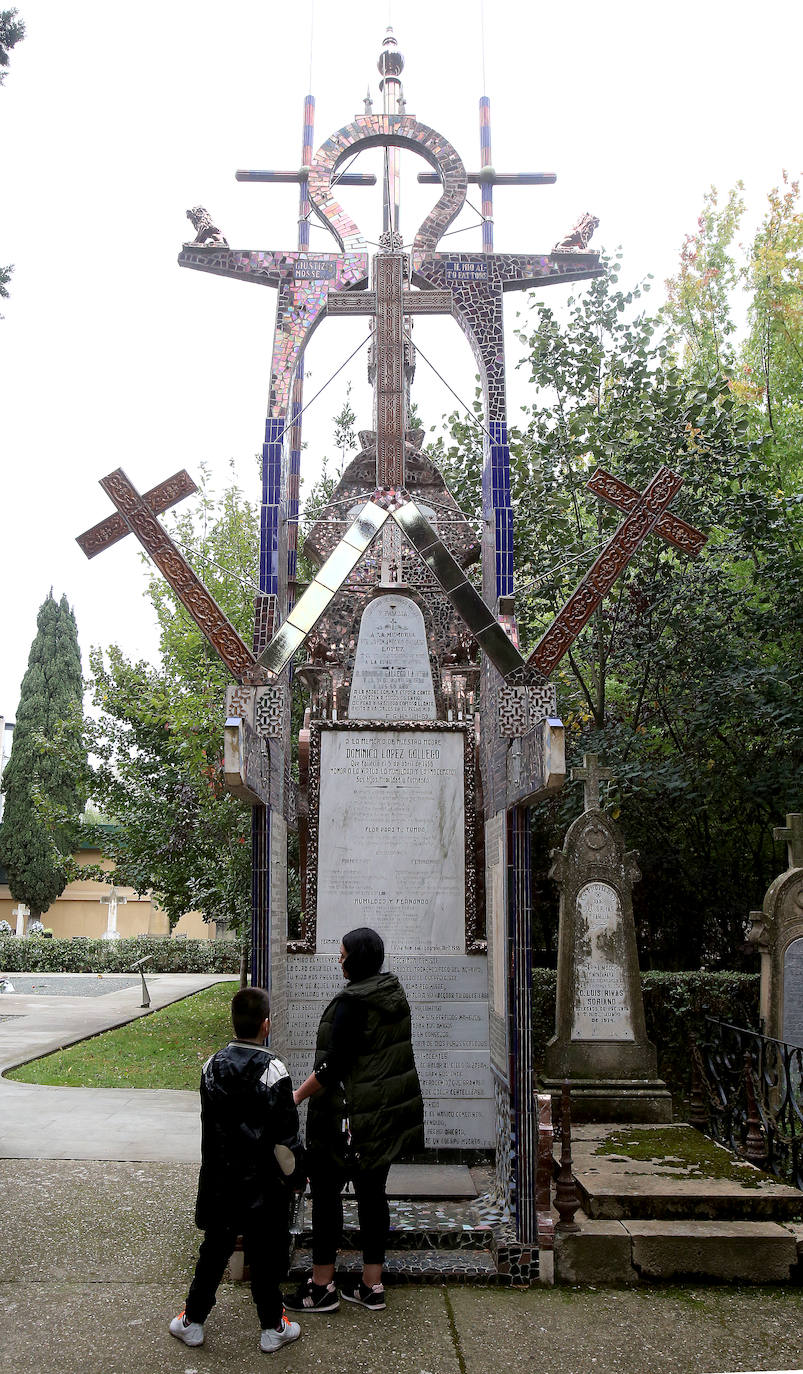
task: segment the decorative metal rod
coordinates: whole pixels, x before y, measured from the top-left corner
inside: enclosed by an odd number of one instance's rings
[[[236,180],[243,182],[258,182],[281,183],[287,184],[305,182],[308,178],[309,170],[306,166],[295,171],[251,170],[236,170],[235,175]],[[367,173],[344,173],[337,177],[339,185],[358,186],[374,186],[377,182],[376,175]]]
[[[560,1109],[561,1125],[561,1148],[560,1167],[556,1184],[554,1199],[560,1218],[554,1230],[564,1234],[580,1232],[581,1228],[573,1219],[580,1206],[580,1199],[572,1170],[571,1137],[571,1117],[570,1084],[566,1081],[562,1084]]]
[[[482,169],[479,173],[467,173],[467,182],[475,184],[488,183],[499,186],[540,185],[549,185],[557,183],[557,176],[553,173],[535,173],[499,174],[491,167]],[[417,178],[418,182],[422,184],[438,184],[442,180],[437,172],[419,172]]]

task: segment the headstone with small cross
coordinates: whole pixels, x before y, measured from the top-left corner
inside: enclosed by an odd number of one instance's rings
[[[562,850],[553,852],[551,875],[560,889],[559,938],[555,1035],[546,1048],[543,1086],[555,1095],[566,1078],[572,1083],[572,1116],[579,1120],[670,1121],[671,1097],[657,1075],[656,1051],[646,1035],[632,905],[632,885],[640,878],[636,852],[625,852],[621,830],[600,807],[599,783],[615,780],[612,770],[601,765],[597,753],[586,753],[581,768],[572,768],[571,779],[584,781],[585,809],[567,832]]]

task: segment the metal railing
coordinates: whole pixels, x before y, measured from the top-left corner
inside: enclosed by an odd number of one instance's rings
[[[692,1046],[692,1085],[690,1122],[718,1142],[783,1181],[803,1189],[803,1048],[790,1045],[759,1033],[706,1016],[704,1035]]]

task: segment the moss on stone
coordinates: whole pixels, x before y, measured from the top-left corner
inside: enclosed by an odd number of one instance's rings
[[[653,1129],[625,1128],[614,1133],[596,1147],[595,1154],[599,1156],[614,1156],[635,1161],[655,1161],[673,1165],[671,1171],[667,1170],[667,1176],[676,1177],[725,1179],[752,1188],[777,1181],[750,1164],[739,1160],[727,1150],[691,1127],[679,1125],[670,1125]]]

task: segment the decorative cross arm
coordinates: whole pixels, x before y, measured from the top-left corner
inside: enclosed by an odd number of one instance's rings
[[[655,525],[655,532],[691,558],[697,558],[708,540],[706,536],[667,510],[660,516]],[[587,489],[607,503],[627,513],[633,510],[640,498],[640,492],[598,467],[587,483]]]
[[[152,509],[130,481],[121,468],[100,480],[100,484],[115,505],[126,526],[137,538],[210,643],[237,680],[262,681],[262,674],[256,671],[256,660],[215,600],[194,572],[187,561],[159,523]],[[89,533],[78,538],[80,543],[88,537]]]
[[[579,586],[562,608],[529,657],[528,664],[536,668],[545,676],[549,675],[567,651],[648,534],[655,528],[669,503],[681,488],[683,479],[663,465],[642,493],[636,493],[629,514],[606,545]],[[696,531],[691,531],[699,539],[703,537]]]
[[[182,470],[142,495],[142,501],[156,515],[160,514],[199,489],[185,470]],[[97,524],[76,539],[87,558],[91,558],[130,534],[130,527],[118,511]]]

